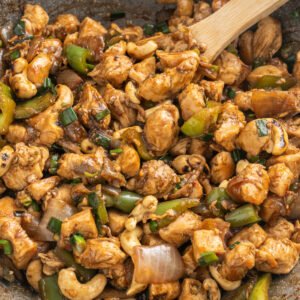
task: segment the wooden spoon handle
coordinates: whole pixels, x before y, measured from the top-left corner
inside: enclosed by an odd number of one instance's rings
[[[235,39],[242,33],[263,18],[269,15],[289,0],[231,0],[219,10],[207,18],[195,24],[190,27],[194,38],[199,42],[205,43],[207,46],[207,50],[205,54],[211,62]]]

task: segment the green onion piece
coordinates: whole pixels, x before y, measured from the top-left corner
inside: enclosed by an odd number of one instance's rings
[[[232,157],[235,163],[236,163],[241,160],[245,158],[246,157],[246,153],[242,150],[240,149],[236,149],[232,151],[231,154]]]
[[[23,20],[19,20],[17,24],[15,26],[13,30],[14,34],[18,35],[18,36],[26,34],[25,33],[25,22]]]
[[[71,235],[70,239],[71,245],[72,243],[73,249],[75,249],[78,253],[82,253],[85,250],[86,246],[86,242],[84,238],[80,233],[76,233],[76,234]]]
[[[88,202],[91,207],[95,209],[97,209],[99,205],[99,199],[98,195],[94,192],[92,194],[91,192],[88,196]]]
[[[229,245],[228,247],[230,250],[234,249],[236,245],[241,244],[239,243],[241,242],[237,241],[234,243]]]
[[[199,201],[198,199],[182,198],[180,199],[178,199],[161,202],[159,203],[155,212],[156,215],[161,215],[165,214],[168,210],[173,210],[179,213],[181,213],[187,210],[188,209],[196,206],[199,205]]]
[[[158,23],[156,26],[156,30],[157,32],[161,32],[165,34],[171,33],[170,32],[167,22],[160,22],[162,23]]]
[[[3,249],[5,255],[11,255],[13,250],[12,246],[10,242],[10,241],[2,239],[0,241],[0,245]]]
[[[123,18],[126,16],[125,12],[117,11],[115,12],[111,12],[110,15],[110,20],[113,21],[118,19]]]
[[[253,62],[252,67],[253,65],[253,69],[254,69],[261,66],[265,64],[265,60],[262,58],[256,58]]]
[[[86,66],[88,70],[92,71],[95,67],[95,65],[87,63],[86,62]]]
[[[33,201],[31,197],[27,194],[25,194],[24,197],[20,198],[19,200],[21,204],[25,207],[30,207],[28,206],[32,205],[32,201]]]
[[[268,300],[269,298],[268,293],[269,295],[269,289],[272,279],[272,277],[270,273],[266,273],[260,277],[254,286],[252,290],[248,299],[251,300]]]
[[[248,161],[251,163],[255,163],[265,165],[267,160],[266,158],[261,157],[258,155],[254,156],[253,156],[249,158],[248,157]]]
[[[101,121],[103,119],[107,116],[110,115],[110,110],[108,109],[104,109],[104,110],[96,114],[95,117],[97,121]]]
[[[147,25],[146,23],[143,27],[144,34],[148,36],[154,35],[154,34],[156,31],[156,26],[152,24],[147,23]]]
[[[256,122],[257,132],[258,130],[258,136],[260,137],[267,136],[269,132],[269,130],[267,126],[267,121],[264,119],[258,119],[254,122]]]
[[[0,47],[1,49],[4,45],[3,41],[0,39]]]
[[[76,114],[72,107],[69,108],[60,113],[60,121],[64,127],[72,123],[78,119]]]
[[[62,221],[61,221],[58,219],[54,217],[51,217],[51,218],[48,223],[47,228],[50,231],[55,234],[60,234],[61,231]]]
[[[99,218],[99,220],[102,226],[103,225],[104,225],[108,223],[109,221],[107,210],[105,206],[105,203],[103,199],[101,199],[100,198],[99,203],[97,210],[97,214]]]
[[[85,170],[84,175],[85,177],[90,178],[94,178],[98,176],[98,172],[93,173],[87,172]]]
[[[58,165],[59,155],[57,154],[53,154],[51,157],[50,161],[50,165],[49,172],[51,174],[56,174],[58,167],[59,163]]]
[[[65,299],[62,295],[59,288],[58,283],[58,276],[56,273],[55,275],[44,277],[39,281],[39,293],[42,300],[61,300]]]
[[[20,39],[14,41],[13,44],[14,45],[16,45],[20,43],[23,43],[24,41],[31,40],[35,37],[31,35],[27,35],[29,36],[26,36]]]
[[[55,86],[52,81],[51,78],[47,77],[44,81],[42,87],[44,91],[50,91],[53,93],[51,94],[56,94],[56,91]]]
[[[230,44],[226,49],[227,51],[237,56],[238,56],[238,51],[234,45],[232,44]]]
[[[108,149],[110,148],[111,138],[103,133],[100,132],[94,133],[91,137],[92,142],[98,146],[102,146],[103,148]]]
[[[149,226],[152,233],[154,233],[158,231],[159,229],[158,222],[153,220],[152,219],[149,223]]]
[[[21,55],[20,51],[17,49],[13,51],[10,53],[10,58],[12,61],[18,59]]]
[[[208,142],[212,140],[214,136],[214,134],[212,133],[205,133],[207,134],[200,135],[199,138],[203,141]]]
[[[211,71],[216,72],[220,71],[219,70],[219,66],[215,65],[213,65],[210,67]]]
[[[110,150],[110,153],[111,155],[118,154],[122,153],[124,151],[120,148],[118,148]]]
[[[219,259],[217,255],[213,251],[210,251],[202,253],[198,261],[198,264],[201,266],[206,266],[211,264],[214,263],[218,262]]]
[[[40,205],[34,200],[32,200],[32,202],[30,206],[33,210],[33,211],[40,212],[41,210]]]
[[[225,215],[225,221],[230,223],[232,228],[242,227],[246,225],[255,223],[260,221],[261,220],[254,205],[250,204],[246,204]]]
[[[236,92],[233,88],[229,87],[228,87],[227,91],[227,95],[230,99],[234,99],[236,95]]]

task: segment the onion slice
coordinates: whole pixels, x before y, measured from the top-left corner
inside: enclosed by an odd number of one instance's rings
[[[134,271],[134,275],[136,282],[141,283],[147,284],[156,283],[164,283],[176,281],[183,276],[184,272],[184,266],[183,261],[179,252],[174,246],[167,244],[160,244],[162,245],[150,246],[138,246],[134,248],[134,252],[132,257],[135,268]]]

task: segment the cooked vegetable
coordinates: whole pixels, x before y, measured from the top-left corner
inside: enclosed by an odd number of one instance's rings
[[[60,234],[62,222],[58,219],[54,217],[51,217],[47,226],[47,229],[51,231],[52,233],[56,234]]]
[[[9,255],[11,255],[13,251],[12,245],[11,245],[10,241],[6,240],[0,239],[0,247],[4,249],[3,250],[4,254]]]
[[[93,57],[91,51],[87,49],[71,44],[66,47],[66,54],[69,65],[76,71],[79,73],[84,75],[88,73],[88,71],[93,69],[94,65],[88,63],[87,61],[92,61]]]
[[[165,214],[168,210],[172,210],[178,213],[181,213],[188,209],[196,206],[199,204],[199,200],[197,199],[181,198],[183,199],[179,199],[162,202],[159,203],[155,212],[155,214],[160,215],[161,215]]]
[[[105,202],[102,198],[101,200],[98,195],[95,192],[88,195],[88,201],[90,206],[92,206],[101,224],[104,225],[107,223],[108,223],[108,216],[107,211],[105,206]]]
[[[48,107],[54,103],[56,98],[54,94],[47,92],[46,94],[32,98],[32,99],[25,102],[19,103],[17,105],[15,109],[14,117],[17,119],[26,119],[36,115],[48,108]]]
[[[13,30],[16,35],[20,36],[25,34],[25,22],[23,20],[19,20],[16,25],[15,24],[14,30]]]
[[[0,82],[0,108],[1,112],[0,117],[0,134],[2,135],[7,133],[9,125],[12,123],[13,119],[15,106],[16,106],[14,101],[12,97],[11,89],[6,85],[2,82]]]
[[[64,298],[60,292],[60,290],[58,286],[58,277],[56,273],[55,275],[44,277],[39,281],[39,290],[42,300],[63,300]]]
[[[75,249],[77,253],[82,253],[86,247],[86,242],[84,238],[81,234],[77,233],[78,234],[74,234],[70,237],[70,241],[73,247],[73,249]]]
[[[76,114],[72,107],[71,107],[61,112],[60,117],[60,121],[64,127],[72,123],[78,119],[77,115]]]
[[[104,109],[104,110],[98,113],[97,113],[95,117],[97,121],[101,121],[102,120],[107,116],[110,114],[110,110],[108,109]]]
[[[280,88],[283,90],[287,90],[292,87],[296,84],[296,80],[292,77],[283,78],[283,77],[271,75],[264,75],[258,79],[253,87],[254,88],[261,89]]]
[[[53,154],[51,157],[50,161],[50,165],[49,172],[51,174],[56,174],[56,172],[58,168],[59,162],[58,164],[59,156],[58,154]]]
[[[270,285],[271,283],[272,277],[270,273],[266,273],[260,277],[254,286],[250,294],[249,299],[250,300],[268,300],[269,298],[268,294]]]
[[[10,57],[11,61],[13,61],[19,58],[21,55],[20,51],[17,49],[15,50],[10,53]]]
[[[198,264],[201,266],[206,266],[211,264],[214,263],[218,262],[219,259],[215,252],[211,251],[207,252],[202,253],[198,261]]]
[[[254,205],[248,204],[246,204],[225,215],[225,220],[230,223],[232,227],[240,227],[254,223],[258,222],[262,219],[258,216],[257,210]]]

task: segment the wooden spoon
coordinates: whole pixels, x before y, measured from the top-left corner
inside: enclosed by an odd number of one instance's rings
[[[256,23],[276,10],[289,0],[231,0],[219,10],[203,20],[191,26],[191,31],[195,39],[199,42],[207,44],[207,50],[204,54],[211,62],[234,40],[242,33]]]

